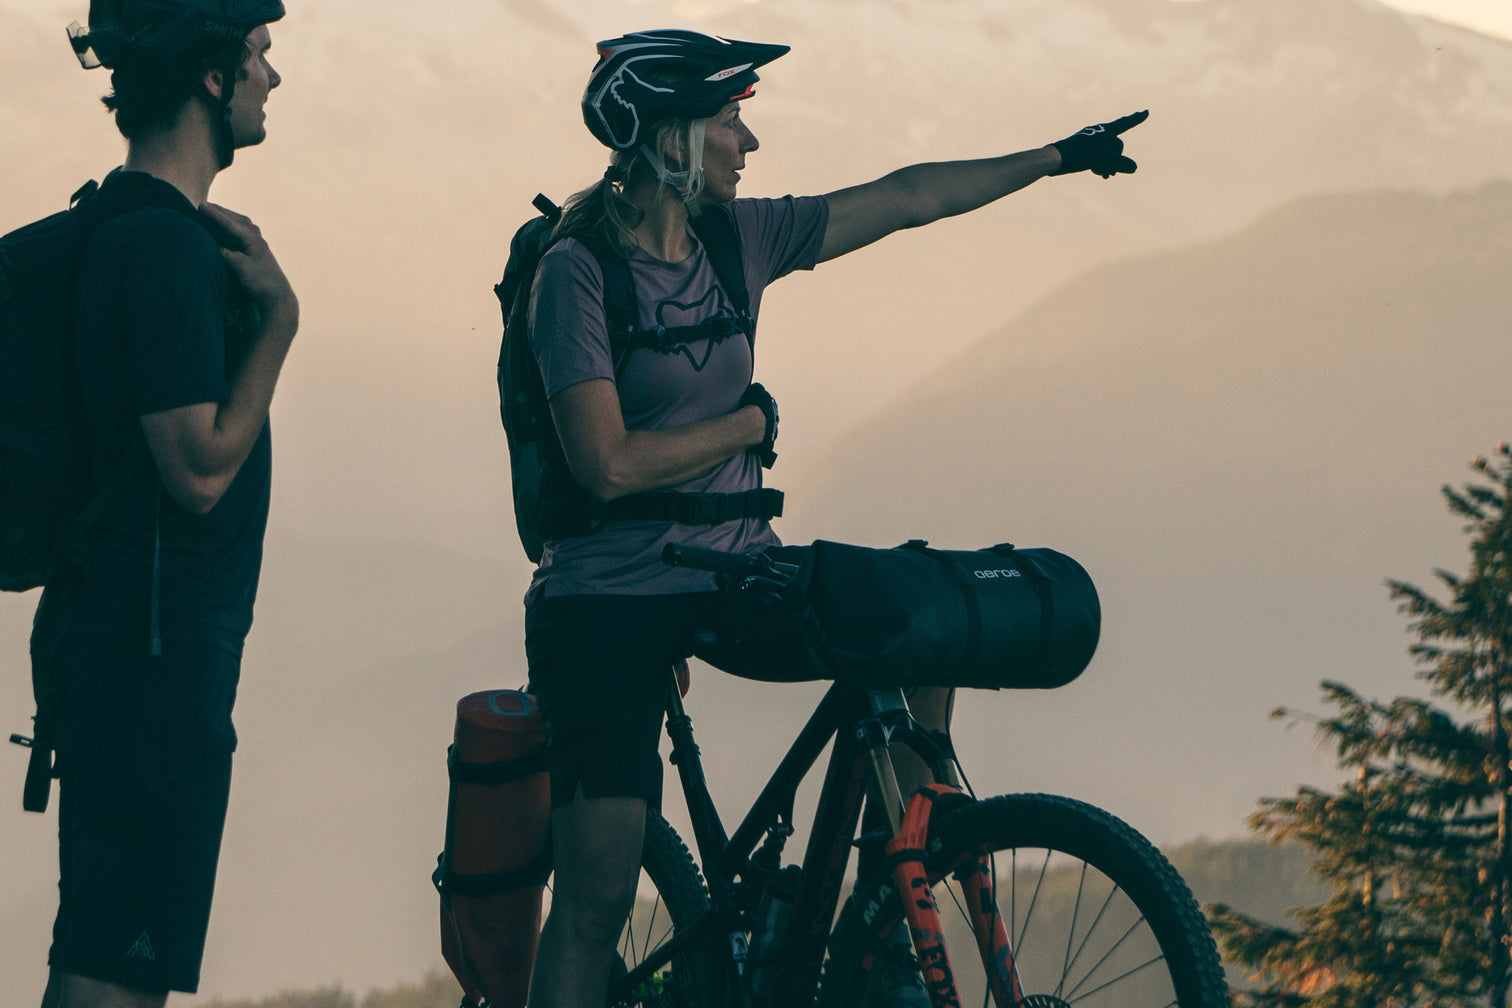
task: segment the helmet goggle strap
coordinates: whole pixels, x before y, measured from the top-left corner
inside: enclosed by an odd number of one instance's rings
[[[82,68],[87,70],[101,67],[103,63],[93,47],[88,30],[75,21],[68,26],[67,31],[71,46]]]

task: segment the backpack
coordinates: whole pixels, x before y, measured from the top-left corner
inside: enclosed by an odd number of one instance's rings
[[[46,584],[61,566],[77,562],[84,533],[134,473],[134,465],[112,473],[101,487],[93,486],[89,441],[82,394],[72,359],[72,317],[70,304],[77,267],[92,230],[112,216],[149,205],[183,207],[152,196],[118,199],[108,179],[104,188],[90,180],[70,197],[69,207],[0,237],[0,591],[25,591]]]
[[[92,230],[112,216],[148,205],[182,206],[153,198],[117,199],[109,182],[103,188],[91,180],[70,196],[69,207],[0,237],[0,591],[24,591],[63,579],[82,565],[85,534],[148,458],[145,451],[135,446],[98,487],[93,484],[89,438],[81,389],[72,358],[72,295],[77,268]],[[22,801],[28,811],[46,809],[51,774],[51,726],[61,685],[50,681],[46,661],[34,662],[33,682],[37,703],[34,738],[12,735],[11,740],[33,750]]]
[[[650,491],[598,503],[573,479],[552,419],[539,367],[529,342],[527,316],[534,277],[541,258],[560,236],[554,233],[562,211],[543,194],[532,201],[541,214],[525,223],[514,235],[502,279],[494,288],[503,314],[503,334],[497,372],[501,416],[509,447],[512,489],[517,530],[528,558],[539,563],[545,541],[589,533],[609,520],[667,520],[687,524],[710,525],[747,518],[769,519],[782,513],[782,492],[766,488],[731,494]],[[678,345],[704,339],[721,340],[740,334],[754,346],[755,324],[749,313],[750,301],[744,274],[740,238],[730,210],[716,206],[691,222],[723,290],[737,310],[737,317],[712,319],[692,326],[639,328],[636,293],[626,260],[599,242],[575,236],[593,253],[603,273],[606,323],[616,375],[620,374],[632,349],[672,352]]]

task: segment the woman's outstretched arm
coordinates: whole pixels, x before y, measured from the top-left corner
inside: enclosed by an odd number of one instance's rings
[[[818,259],[820,263],[854,251],[899,230],[922,226],[940,219],[972,211],[1023,188],[1046,176],[1089,170],[1105,177],[1135,171],[1135,163],[1123,155],[1120,134],[1144,121],[1149,112],[1139,112],[1105,124],[1091,126],[1062,141],[1040,148],[993,158],[920,164],[902,168],[874,181],[827,194],[830,220]]]

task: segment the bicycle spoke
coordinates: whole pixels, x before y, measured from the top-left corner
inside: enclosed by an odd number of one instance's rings
[[[993,894],[1005,893],[1015,967],[1035,1005],[1099,1008],[1168,1008],[1176,1004],[1149,922],[1126,893],[1090,863],[1041,849],[1009,849],[1005,876],[993,884]],[[973,934],[968,892],[961,876],[951,871],[937,886],[936,901],[953,922],[946,925],[963,1004],[992,1008],[995,1003],[987,975],[982,971],[979,939]],[[1025,899],[1018,899],[1021,882]]]
[[[1118,951],[1127,940],[1144,922],[1142,917],[1139,922],[1131,926],[1103,955],[1084,976],[1082,983],[1089,981]],[[1152,964],[1161,960],[1162,956],[1157,956],[1147,962],[1138,966],[1119,977],[1096,989],[1100,990]],[[1071,991],[1074,995],[1079,986]]]
[[[1155,956],[1155,957],[1137,966],[1091,990],[1080,994],[1073,994],[1067,999],[1069,1003],[1074,1004],[1100,993],[1132,977],[1138,973],[1164,961],[1164,956]],[[1167,1005],[1176,1004],[1174,1000]]]
[[[1063,996],[1065,982],[1074,963],[1080,956],[1082,949],[1077,948],[1074,958],[1072,952],[1088,867],[1084,862],[1081,869],[1076,897],[1073,903],[1073,912],[1070,924],[1067,930],[1066,952],[1063,961],[1061,977],[1056,990],[1056,996]],[[1097,925],[1095,920],[1088,934],[1088,938]]]
[[[1029,906],[1026,911],[1022,930],[1012,943],[1018,949],[1024,937],[1028,932],[1030,925],[1046,875],[1053,851],[1046,850],[1044,859],[1039,872]],[[1018,853],[1015,850],[1015,861]]]
[[[1074,956],[1069,955],[1069,948],[1075,937],[1076,917],[1074,916],[1067,936],[1068,948],[1068,957],[1063,970],[1063,978],[1068,977],[1086,949],[1113,900],[1120,891],[1115,887],[1109,893],[1093,920],[1076,951]],[[1101,965],[1116,949],[1123,939],[1112,948],[1108,950],[1100,961],[1089,971],[1088,976],[1094,974]],[[1083,883],[1088,865],[1082,864]],[[1079,911],[1081,893],[1079,890],[1077,898],[1077,906]],[[1134,927],[1144,920],[1141,915],[1140,921],[1135,923]],[[1127,932],[1123,938],[1129,937]]]

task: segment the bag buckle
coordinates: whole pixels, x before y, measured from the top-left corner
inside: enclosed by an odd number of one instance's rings
[[[728,497],[716,494],[701,494],[699,495],[687,495],[685,501],[687,508],[682,523],[696,525],[721,525],[726,519]]]

